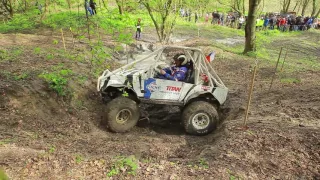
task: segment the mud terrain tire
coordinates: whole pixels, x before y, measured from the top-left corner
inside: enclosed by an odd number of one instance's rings
[[[210,104],[209,102],[201,101],[196,101],[191,103],[183,110],[182,115],[182,119],[184,126],[186,132],[193,135],[206,135],[210,133],[215,129],[217,125],[219,120],[219,116],[217,111],[214,105]]]
[[[109,129],[113,132],[123,133],[128,131],[136,125],[139,119],[140,115],[140,111],[137,103],[134,101],[128,98],[124,97],[117,97],[108,103],[106,109],[106,113],[105,117],[106,123]]]

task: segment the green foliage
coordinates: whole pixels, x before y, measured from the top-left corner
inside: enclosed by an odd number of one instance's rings
[[[121,15],[115,12],[117,10],[106,11],[108,10],[103,10],[98,14],[92,17],[92,22],[94,22],[95,26],[93,27],[98,27],[102,29],[109,34],[112,35],[112,39],[117,40],[117,41],[122,43],[129,44],[133,42],[133,34],[135,27],[135,23],[137,21],[129,16],[129,14],[125,13]]]
[[[51,145],[49,148],[49,153],[51,153],[51,154],[55,152],[56,148],[54,145]]]
[[[13,139],[4,139],[0,141],[0,146],[3,145],[7,144],[13,141],[11,140]]]
[[[16,81],[23,80],[27,78],[28,78],[29,74],[25,73],[23,73],[21,74],[15,75],[14,78]]]
[[[49,73],[43,73],[39,75],[39,77],[44,79],[49,85],[49,87],[53,90],[60,96],[65,96],[69,95],[70,91],[69,93],[67,86],[69,75],[70,77],[73,73],[72,70],[68,69],[61,69],[63,70],[59,70]]]
[[[242,178],[238,176],[233,172],[231,170],[227,169],[227,171],[229,175],[229,180],[241,180]]]
[[[25,31],[34,29],[37,22],[40,18],[40,17],[38,14],[38,10],[34,10],[30,11],[25,14],[15,14],[13,18],[9,21],[3,25],[1,25],[0,32],[0,33],[4,33],[15,32],[24,30]]]
[[[83,161],[83,157],[82,156],[78,154],[78,156],[77,154],[75,158],[76,162],[77,163],[81,163]]]
[[[203,158],[201,158],[198,162],[200,166],[206,169],[209,168],[209,164],[208,161],[207,161]]]
[[[34,54],[35,54],[39,55],[41,52],[41,48],[39,47],[34,48],[34,52],[33,50]]]
[[[8,59],[10,58],[8,57],[10,57],[7,49],[0,49],[0,61],[4,61]]]
[[[86,83],[84,82],[88,80],[88,76],[84,75],[80,75],[76,77],[78,77],[78,83],[81,84]]]
[[[55,39],[54,39],[52,43],[56,45],[57,43],[58,45],[59,41]]]
[[[2,169],[0,169],[0,180],[9,180],[9,179],[4,170]]]
[[[22,48],[18,46],[16,47],[11,47],[8,49],[0,49],[0,62],[3,61],[14,61],[19,60],[20,57],[23,53],[24,52]]]
[[[289,84],[296,83],[294,84],[299,83],[302,81],[300,79],[294,78],[281,78],[280,81],[281,83],[285,83]]]
[[[122,96],[125,97],[129,97],[129,95],[127,91],[123,91]]]
[[[48,27],[50,27],[54,29],[67,28],[69,29],[71,27],[77,27],[81,28],[86,27],[86,18],[84,18],[84,12],[82,12],[78,15],[79,14],[75,11],[70,11],[72,12],[67,11],[63,11],[58,13],[50,14],[42,21],[42,24]]]
[[[127,174],[135,175],[137,171],[138,167],[138,163],[135,157],[133,156],[126,157],[122,156],[118,156],[120,157],[117,157],[115,162],[112,166],[111,170],[107,173],[107,176],[110,177],[117,175],[121,172],[119,171],[127,172]]]
[[[46,58],[49,60],[54,58],[54,55],[52,54],[47,54]]]

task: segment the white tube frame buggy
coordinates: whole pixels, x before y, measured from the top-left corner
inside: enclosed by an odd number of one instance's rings
[[[98,79],[97,85],[97,89],[105,100],[112,99],[107,105],[105,121],[106,120],[109,129],[114,132],[125,132],[134,127],[140,118],[140,113],[139,104],[144,103],[159,104],[176,105],[182,107],[182,122],[187,133],[197,135],[204,135],[213,131],[219,122],[219,116],[218,109],[227,99],[228,89],[221,80],[211,65],[207,60],[201,49],[178,46],[164,46],[141,59],[133,62],[113,71],[105,70]],[[185,82],[155,78],[160,65],[164,64],[165,58],[164,53],[171,49],[177,49],[184,52],[192,68],[189,69]],[[201,77],[204,73],[208,78],[208,82],[204,83]]]

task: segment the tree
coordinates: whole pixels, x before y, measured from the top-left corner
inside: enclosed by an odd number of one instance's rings
[[[257,50],[256,49],[256,38],[255,31],[256,27],[257,11],[258,7],[262,0],[249,0],[249,9],[248,16],[245,28],[245,45],[244,52],[242,53],[246,54],[249,52]]]
[[[203,14],[206,9],[207,8],[212,6],[209,5],[210,1],[211,0],[184,0],[183,3],[184,3],[184,7],[187,7],[193,11],[199,12],[199,13]],[[176,2],[175,4],[175,8],[176,6],[178,5],[176,4],[181,2]]]
[[[245,14],[245,0],[231,0],[222,2],[221,0],[218,0],[219,3],[225,6],[228,6],[229,7],[234,11],[240,14],[238,15],[240,16],[242,15]]]
[[[119,14],[123,14],[126,11],[130,11],[134,9],[136,9],[136,5],[138,5],[138,3],[136,1],[132,0],[116,0],[116,4],[117,4],[119,10]]]
[[[117,4],[119,10],[119,14],[123,14],[123,0],[116,0],[116,4]]]
[[[300,6],[301,6],[302,0],[297,0],[295,6],[294,6],[293,11],[295,11],[297,9],[297,11],[296,12],[299,12],[300,11]],[[297,8],[298,8],[298,9]]]
[[[317,3],[317,0],[312,0],[312,11],[311,16],[314,17],[318,17],[320,13],[320,5],[319,0]]]
[[[49,5],[50,5],[50,1],[49,0],[45,0],[45,9],[43,13],[42,14],[40,19],[43,20],[45,18]]]
[[[283,0],[281,1],[282,5],[282,11],[283,13],[287,13],[289,11],[289,7],[290,7],[292,1],[290,0]]]
[[[162,0],[140,0],[140,3],[144,5],[146,8],[151,18],[156,29],[157,34],[160,42],[165,42],[166,44],[169,40],[174,28],[176,19],[178,13],[177,8],[173,8],[173,7],[177,2],[180,9],[180,0],[168,0],[165,2]]]
[[[13,16],[14,12],[13,5],[13,1],[11,0],[2,0],[3,7],[9,12],[11,17]]]
[[[303,0],[301,1],[302,3],[302,10],[301,13],[303,17],[305,14],[305,12],[307,8],[310,3],[310,0]]]

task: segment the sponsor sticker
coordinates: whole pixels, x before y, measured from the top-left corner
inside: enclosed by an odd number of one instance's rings
[[[147,89],[151,92],[156,92],[160,90],[160,88],[156,83],[156,81],[152,82],[151,83],[147,85]]]
[[[166,90],[172,92],[180,92],[181,91],[181,87],[169,86],[167,86]]]
[[[211,88],[208,86],[201,86],[201,89],[205,91],[207,91]]]

